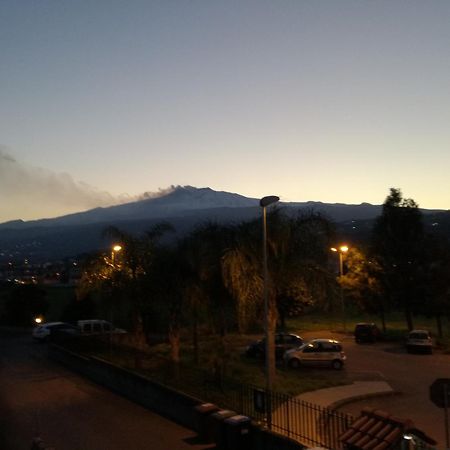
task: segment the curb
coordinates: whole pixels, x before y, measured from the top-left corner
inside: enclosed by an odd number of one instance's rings
[[[345,405],[350,403],[372,398],[388,396],[398,396],[403,393],[399,391],[391,390],[392,391],[380,392],[372,392],[374,393],[361,394],[336,401],[330,404],[327,408],[333,409],[337,409]]]
[[[352,383],[352,384],[339,387],[329,388],[322,389],[301,395],[297,398],[300,400],[314,403],[323,407],[331,409],[335,409],[345,404],[369,398],[399,394],[385,381],[379,382],[379,385],[368,382],[361,381]]]

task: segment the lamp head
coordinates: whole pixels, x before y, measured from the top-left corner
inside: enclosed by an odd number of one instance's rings
[[[278,196],[267,196],[260,199],[260,206],[262,207],[266,207],[279,201],[280,200]]]

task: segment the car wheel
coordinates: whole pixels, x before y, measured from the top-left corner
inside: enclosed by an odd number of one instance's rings
[[[301,366],[301,364],[300,360],[296,358],[291,358],[293,359],[290,359],[288,364],[290,368],[297,369]]]
[[[342,361],[338,360],[333,360],[332,363],[332,368],[336,370],[338,370],[342,369],[343,364]]]

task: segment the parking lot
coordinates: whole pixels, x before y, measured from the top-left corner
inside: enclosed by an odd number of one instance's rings
[[[340,410],[357,415],[364,406],[368,406],[384,410],[399,417],[412,420],[418,428],[424,431],[438,441],[440,449],[445,447],[444,412],[429,400],[429,387],[435,379],[450,377],[450,356],[435,351],[433,355],[407,353],[401,343],[379,342],[375,344],[356,344],[351,334],[335,334],[328,332],[299,333],[302,337],[309,339],[315,337],[331,337],[342,342],[347,356],[347,361],[344,369],[352,380],[386,380],[398,394],[391,396],[384,396],[352,402],[342,406]],[[329,370],[329,375],[333,377],[333,371]]]

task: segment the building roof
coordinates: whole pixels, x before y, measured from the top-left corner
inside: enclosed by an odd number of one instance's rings
[[[402,419],[383,411],[370,408],[364,408],[360,415],[340,438],[345,448],[353,450],[387,450],[396,447],[405,435],[411,435],[430,445],[436,445],[436,441],[420,430],[416,429],[412,421],[407,419]]]

